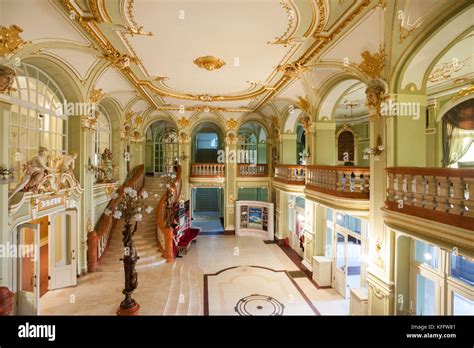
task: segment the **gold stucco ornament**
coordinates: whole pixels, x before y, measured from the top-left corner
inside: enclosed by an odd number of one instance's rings
[[[217,70],[221,68],[225,65],[225,63],[222,59],[212,56],[204,56],[196,58],[196,59],[192,62],[200,68],[205,69],[209,71]]]

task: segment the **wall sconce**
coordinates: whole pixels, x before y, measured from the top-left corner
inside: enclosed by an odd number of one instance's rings
[[[374,156],[374,160],[380,160],[380,156],[382,153],[384,149],[384,147],[382,144],[382,140],[380,136],[381,135],[378,135],[376,143],[376,146],[372,148],[367,148],[364,150],[364,154],[363,159],[369,159],[369,155],[373,155]]]

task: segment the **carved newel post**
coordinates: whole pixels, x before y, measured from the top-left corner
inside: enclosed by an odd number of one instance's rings
[[[125,217],[125,224],[123,233],[124,257],[122,260],[124,264],[125,286],[124,290],[122,292],[125,296],[124,300],[120,303],[120,307],[117,311],[117,315],[122,316],[138,315],[140,306],[132,297],[133,291],[138,287],[138,278],[135,266],[139,258],[136,251],[133,240],[133,236],[137,228],[137,222],[132,232],[131,217]]]

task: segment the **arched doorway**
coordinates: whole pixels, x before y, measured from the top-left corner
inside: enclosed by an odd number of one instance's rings
[[[146,170],[147,174],[161,174],[174,172],[174,168],[177,163],[179,151],[178,146],[178,138],[177,131],[172,124],[166,121],[156,121],[148,129],[146,133]]]

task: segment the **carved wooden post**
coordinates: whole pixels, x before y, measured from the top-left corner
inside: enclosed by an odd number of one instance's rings
[[[0,316],[7,316],[11,315],[13,308],[13,301],[14,293],[10,291],[7,287],[0,287]]]

